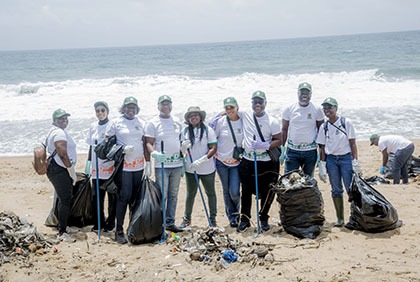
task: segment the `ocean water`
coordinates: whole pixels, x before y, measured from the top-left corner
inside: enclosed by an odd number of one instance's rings
[[[157,114],[157,98],[161,95],[170,95],[173,100],[173,114],[181,118],[189,106],[198,105],[211,117],[223,109],[222,100],[228,96],[236,97],[242,110],[251,109],[251,93],[257,90],[265,91],[268,99],[267,111],[280,119],[282,111],[286,105],[297,101],[297,85],[306,80],[313,85],[312,101],[319,105],[328,96],[338,99],[340,113],[354,121],[359,140],[367,140],[372,131],[384,134],[400,134],[410,138],[420,138],[420,51],[420,31],[390,33],[242,42],[112,48],[26,51],[0,51],[0,155],[27,155],[32,153],[33,147],[44,140],[51,122],[51,113],[59,107],[71,113],[68,130],[77,141],[79,153],[88,151],[85,140],[90,123],[96,120],[93,108],[94,101],[105,100],[110,104],[110,118],[118,117],[118,110],[125,96],[134,96],[138,98],[141,110],[139,116],[146,120]]]

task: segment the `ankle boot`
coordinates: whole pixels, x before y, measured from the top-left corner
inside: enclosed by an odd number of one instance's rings
[[[334,205],[336,211],[337,221],[334,226],[337,227],[342,227],[344,224],[344,208],[343,197],[333,197],[333,201]]]

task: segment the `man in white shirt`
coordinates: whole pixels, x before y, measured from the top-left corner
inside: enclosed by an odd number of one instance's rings
[[[182,130],[182,126],[178,118],[171,116],[172,106],[172,99],[167,95],[163,95],[158,98],[158,105],[159,115],[155,117],[147,123],[145,136],[146,138],[146,146],[152,157],[154,158],[155,176],[157,183],[162,184],[162,161],[164,165],[164,178],[166,210],[166,220],[165,225],[167,230],[174,232],[180,232],[184,230],[175,225],[175,218],[178,196],[179,187],[182,173],[183,161],[180,151],[181,136]],[[163,141],[164,149],[160,148]]]
[[[320,106],[316,106],[311,102],[312,86],[308,82],[299,83],[298,90],[298,102],[290,105],[285,108],[282,115],[282,154],[285,150],[284,145],[287,144],[287,147],[285,155],[285,173],[302,168],[303,172],[307,175],[313,176],[315,166],[317,158],[317,147],[316,138],[319,127],[323,123],[324,115]],[[281,157],[281,162],[284,160]]]
[[[394,154],[394,160],[392,163],[392,168],[393,184],[399,184],[402,175],[403,180],[403,184],[408,184],[408,162],[414,151],[414,144],[409,140],[401,136],[395,135],[389,135],[381,136],[377,134],[372,134],[370,137],[371,146],[372,145],[378,146],[380,151],[382,152],[382,165],[380,169],[380,173],[384,175],[389,154],[392,153]]]

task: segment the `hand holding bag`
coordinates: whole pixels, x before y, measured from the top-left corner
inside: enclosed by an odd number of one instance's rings
[[[267,154],[268,154],[272,162],[279,162],[279,159],[281,155],[281,151],[280,147],[274,147],[267,150]],[[257,120],[255,114],[253,116],[255,125],[257,129],[259,136],[262,142],[265,142],[265,140],[263,136]]]

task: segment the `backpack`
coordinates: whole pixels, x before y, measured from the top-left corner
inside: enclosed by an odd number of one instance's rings
[[[43,143],[42,142],[41,146],[36,146],[34,149],[34,161],[32,162],[34,169],[38,175],[42,175],[46,174],[47,170],[47,163],[49,158],[53,158],[56,154],[56,150],[55,149],[51,156],[47,159],[47,154],[46,149],[48,138],[51,133],[46,138],[45,144]]]
[[[337,127],[333,124],[331,123],[327,120],[326,120],[324,128],[324,133],[326,137],[327,135],[328,129],[328,125],[329,123],[333,126],[337,128],[339,130],[344,134],[347,136],[347,135],[346,131],[343,131],[343,130]],[[342,127],[346,130],[345,121],[345,117],[340,117],[340,123]]]

